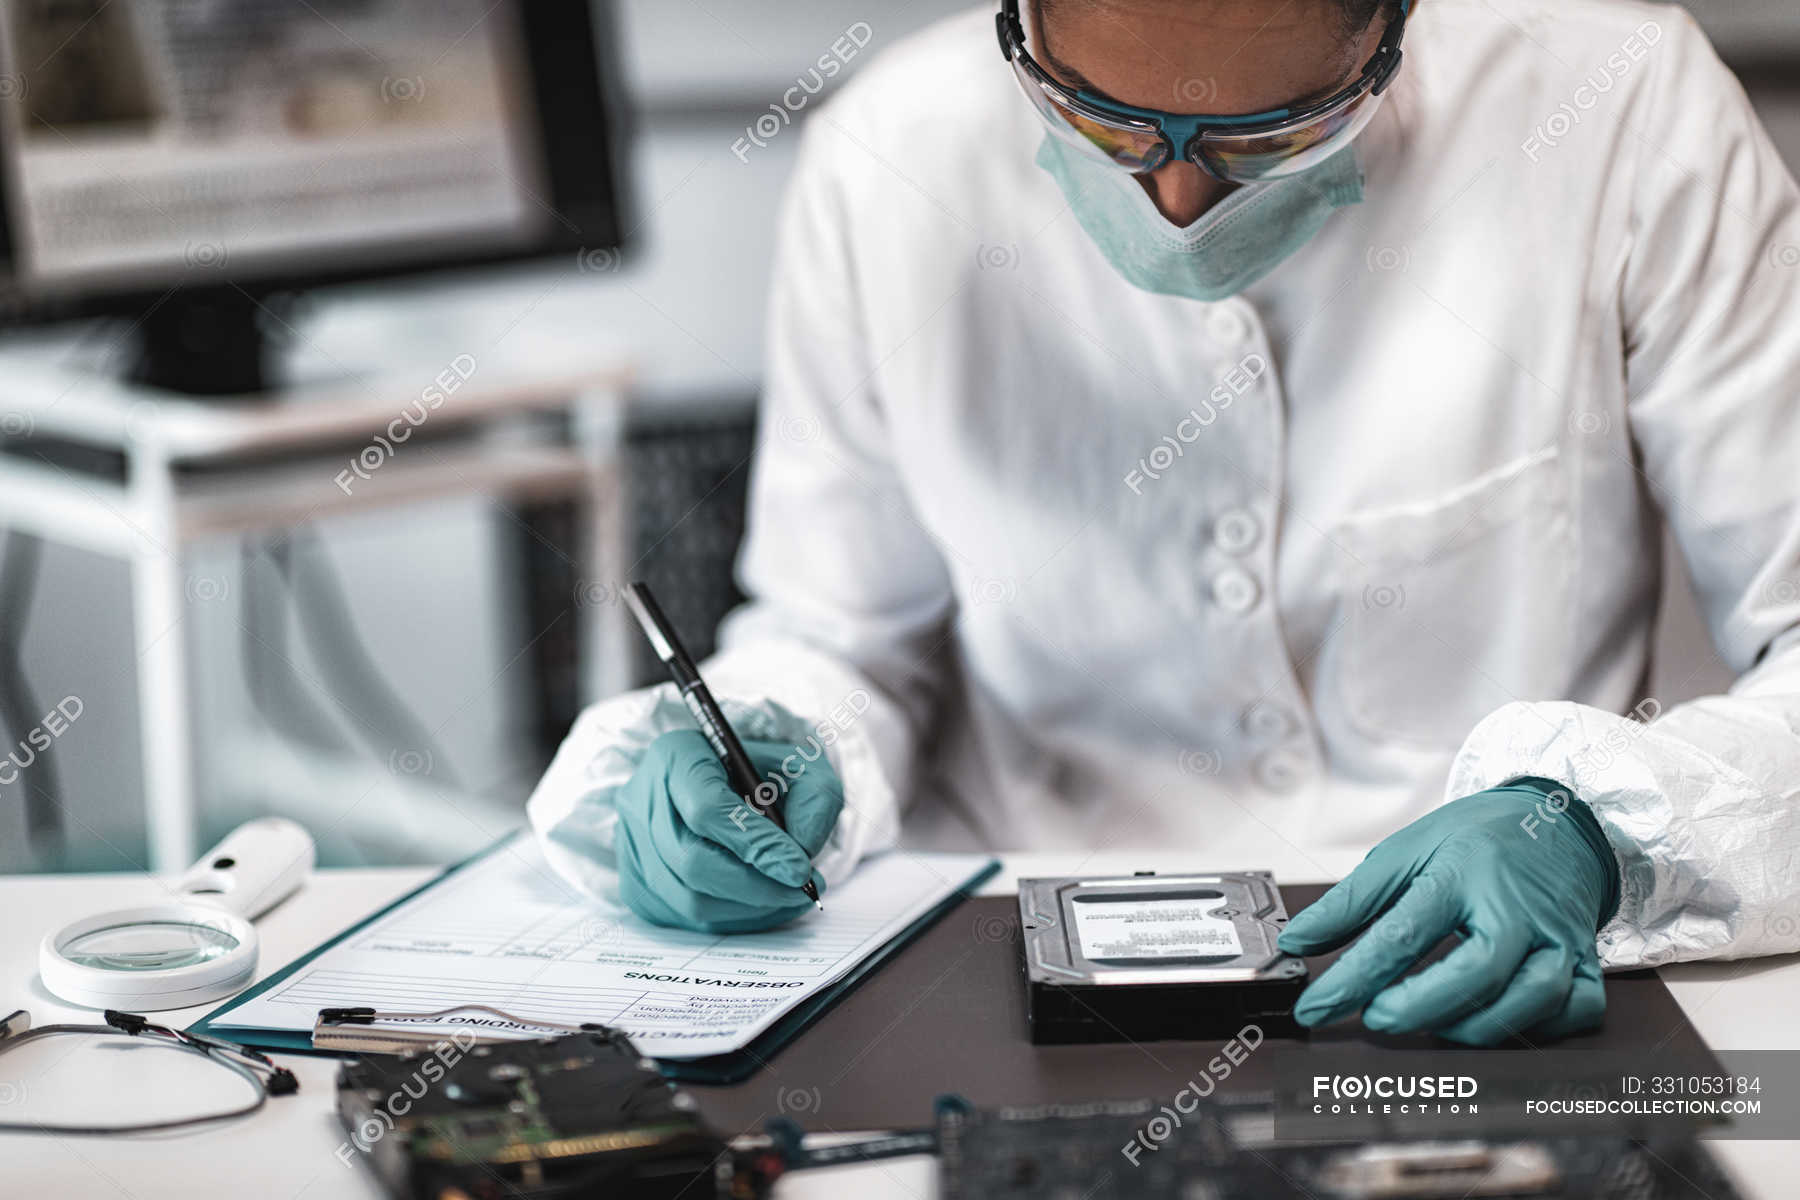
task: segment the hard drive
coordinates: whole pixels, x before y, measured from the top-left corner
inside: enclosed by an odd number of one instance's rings
[[[1266,1037],[1298,1034],[1291,1010],[1308,979],[1304,961],[1281,953],[1274,944],[1288,916],[1270,873],[1263,871],[1158,876],[1148,871],[1121,878],[1088,877],[1021,880],[1019,890],[1031,1038],[1037,1044],[1157,1040],[1229,1040],[1252,1024]]]
[[[558,1200],[604,1196],[612,1200],[706,1200],[712,1196],[748,1200],[767,1194],[758,1174],[739,1170],[723,1138],[702,1119],[692,1098],[669,1084],[621,1032],[594,1025],[575,1035],[484,1044],[447,1038],[394,1055],[372,1054],[343,1064],[338,1081],[338,1114],[346,1135],[336,1154],[345,1165],[364,1160],[395,1200]]]

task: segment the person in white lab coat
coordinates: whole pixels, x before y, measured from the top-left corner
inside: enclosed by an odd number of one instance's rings
[[[1794,951],[1800,932],[1800,196],[1737,83],[1681,9],[1608,0],[1065,0],[1036,1],[968,12],[889,48],[808,120],[781,231],[749,534],[739,572],[752,601],[729,620],[707,679],[785,792],[791,835],[729,817],[739,803],[667,687],[608,699],[583,713],[529,806],[557,868],[664,924],[744,930],[803,912],[798,882],[838,883],[878,849],[908,843],[1017,849],[1187,847],[1210,866],[1250,865],[1276,838],[1307,853],[1377,847],[1347,880],[1290,924],[1283,948],[1310,954],[1369,931],[1302,999],[1298,1016],[1482,1042],[1579,1030],[1601,1019],[1600,968]],[[1730,693],[1672,706],[1645,694],[1666,524],[1685,557],[1722,657],[1741,675]],[[1443,964],[1406,972],[1449,932],[1465,940]]]

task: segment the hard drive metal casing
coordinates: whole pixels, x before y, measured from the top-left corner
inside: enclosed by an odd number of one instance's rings
[[[1019,893],[1031,1040],[1037,1044],[1156,1040],[1227,1040],[1252,1023],[1267,1037],[1298,1034],[1291,1010],[1308,979],[1304,961],[1278,951],[1275,942],[1288,916],[1271,875],[1266,870],[1229,873],[1021,879]]]

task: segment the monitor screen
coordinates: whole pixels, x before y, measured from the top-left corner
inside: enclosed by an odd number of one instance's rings
[[[117,293],[152,294],[166,287],[355,276],[399,263],[438,264],[511,256],[571,238],[572,223],[558,206],[542,103],[571,82],[576,100],[593,90],[591,80],[544,80],[526,0],[0,0],[0,152],[12,292],[40,298]],[[593,128],[586,152],[605,158],[604,132]],[[565,46],[550,61],[572,62]]]

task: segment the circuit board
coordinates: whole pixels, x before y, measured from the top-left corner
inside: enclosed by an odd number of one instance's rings
[[[339,1077],[339,1115],[348,1139],[339,1156],[350,1162],[362,1156],[396,1198],[490,1200],[605,1194],[632,1197],[747,1195],[731,1177],[726,1147],[698,1117],[691,1100],[661,1077],[623,1035],[598,1029],[552,1039],[461,1046],[451,1039],[399,1055],[374,1055],[347,1063]]]
[[[1135,1101],[980,1110],[952,1098],[940,1102],[937,1113],[940,1195],[946,1200],[1003,1200],[1007,1197],[1064,1196],[1081,1200],[1460,1200],[1494,1196],[1574,1200],[1735,1200],[1737,1194],[1703,1147],[1689,1137],[1638,1142],[1622,1137],[1555,1138],[1326,1144],[1295,1147],[1257,1144],[1242,1131],[1271,1123],[1268,1105],[1199,1103],[1174,1126],[1153,1101]]]

